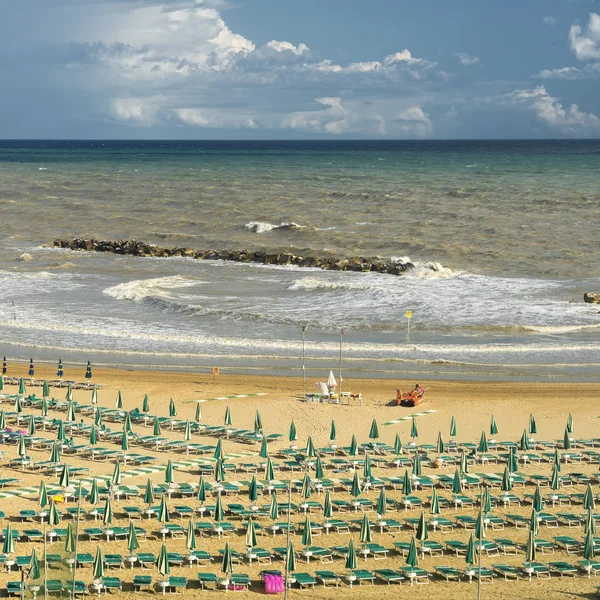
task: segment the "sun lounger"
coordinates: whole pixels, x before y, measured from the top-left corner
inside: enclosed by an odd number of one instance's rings
[[[148,575],[135,575],[133,579],[134,592],[152,591],[152,580],[153,582],[152,576]]]
[[[530,580],[534,574],[538,579],[550,579],[551,575],[550,570],[548,566],[538,562],[525,562],[521,568]]]
[[[513,525],[517,528],[529,528],[529,523],[530,525],[529,519],[521,515],[515,514],[506,514],[505,517],[508,522]]]
[[[558,517],[561,523],[567,524],[569,528],[577,527],[581,527],[583,524],[583,520],[582,516],[571,513],[558,513]]]
[[[553,538],[556,544],[562,549],[566,550],[567,554],[576,553],[583,549],[583,544],[576,539],[570,536],[563,535],[561,536],[556,536]]]
[[[517,554],[521,547],[521,545],[517,543],[510,539],[504,538],[494,538],[494,543],[502,550],[504,554]]]
[[[377,578],[385,582],[389,585],[396,583],[401,584],[405,577],[398,571],[390,569],[381,569],[373,571]]]
[[[316,585],[317,581],[311,574],[305,573],[293,572],[292,576],[301,589],[308,588],[312,588]]]
[[[444,548],[442,544],[436,541],[430,540],[426,540],[421,543],[420,548],[421,552],[423,555],[427,554],[431,556],[443,556]]]
[[[186,589],[188,581],[186,577],[169,576],[166,587],[166,591],[172,592],[176,592],[180,591],[185,594]]]
[[[467,549],[467,544],[464,542],[456,540],[445,540],[446,545],[450,551],[455,553],[457,557],[462,555],[466,555]]]
[[[464,574],[460,571],[454,567],[448,566],[441,566],[437,565],[433,568],[439,575],[443,577],[448,581],[453,580],[460,581]]]
[[[104,591],[114,591],[116,590],[119,594],[122,589],[122,584],[121,580],[117,577],[102,577],[102,584]]]
[[[542,512],[538,514],[539,523],[544,525],[547,527],[559,527],[559,521],[557,516],[549,513]]]
[[[332,571],[323,570],[319,570],[315,572],[315,576],[322,582],[324,587],[328,585],[334,585],[338,587],[340,581],[340,577]]]
[[[139,553],[136,555],[140,565],[142,569],[146,568],[150,569],[154,569],[156,565],[157,560],[155,555],[151,553]]]
[[[422,568],[418,567],[405,566],[401,568],[401,572],[408,578],[411,586],[414,584],[420,585],[421,584],[428,584],[430,581],[430,574]]]
[[[6,591],[8,596],[20,596],[24,590],[24,587],[21,581],[8,581],[6,585]]]
[[[480,580],[481,583],[492,583],[493,585],[495,574],[493,571],[486,567],[473,566],[465,570],[465,574],[469,579],[470,584],[474,578]]]
[[[104,554],[104,561],[107,568],[117,568],[122,569],[123,565],[123,556],[120,554]]]
[[[461,526],[467,530],[474,530],[477,522],[475,518],[471,516],[461,515],[455,517],[457,524]]]
[[[505,580],[518,580],[520,575],[519,569],[514,566],[510,565],[500,564],[492,564],[492,568],[501,576],[503,576]]]
[[[84,596],[88,594],[87,586],[84,582],[80,580],[72,581],[72,579],[68,579],[65,583],[65,588],[68,593],[75,595],[82,595]]]
[[[600,561],[590,560],[580,560],[578,563],[582,571],[589,576],[592,575],[597,576],[600,571]]]
[[[78,553],[76,556],[77,567],[83,567],[92,566],[94,561],[94,556],[90,553]]]
[[[373,586],[376,578],[372,572],[364,569],[352,569],[344,578],[352,588],[353,583],[358,583],[359,585],[363,585],[363,583],[367,583]]]
[[[201,590],[205,591],[205,586],[208,584],[215,584],[215,588],[219,579],[216,574],[211,572],[198,572],[197,575],[200,584]]]
[[[578,574],[578,570],[576,566],[563,561],[549,562],[549,567],[552,572],[560,574],[561,578],[562,578],[566,575],[574,576]]]
[[[45,589],[48,594],[62,594],[64,588],[63,581],[50,579],[45,582]]]
[[[555,553],[556,548],[555,544],[546,540],[540,539],[536,539],[535,542],[536,549],[540,551],[544,554],[547,552]]]
[[[248,574],[232,573],[230,576],[230,581],[232,586],[239,587],[237,586],[247,589],[249,589],[251,582],[250,578]]]

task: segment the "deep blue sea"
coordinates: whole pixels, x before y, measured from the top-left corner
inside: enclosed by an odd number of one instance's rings
[[[343,141],[320,142],[142,141],[0,141],[0,353],[10,358],[85,363],[199,369],[218,365],[226,372],[301,374],[301,328],[305,323],[308,375],[318,377],[338,366],[340,329],[345,329],[342,352],[345,379],[368,376],[600,381],[600,306],[582,303],[584,291],[600,291],[600,141]],[[415,268],[404,277],[183,259],[138,258],[47,248],[59,236],[142,240],[150,243],[199,249],[262,249],[346,256],[379,256],[414,262]],[[405,313],[413,311],[409,335]]]

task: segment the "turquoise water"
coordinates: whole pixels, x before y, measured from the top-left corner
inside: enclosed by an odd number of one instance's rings
[[[600,290],[600,248],[596,240],[600,213],[600,141],[469,142],[78,142],[0,142],[0,326],[6,355],[24,358],[87,360],[196,368],[212,365],[251,372],[298,373],[301,323],[309,323],[306,351],[311,371],[316,375],[338,364],[339,328],[345,329],[343,358],[350,378],[371,374],[390,377],[406,374],[476,378],[597,379],[600,362],[600,308],[581,303],[584,291]],[[356,256],[408,257],[417,267],[406,277],[168,259],[141,259],[69,252],[39,247],[58,237],[134,238],[167,246],[268,249]],[[406,328],[405,310],[413,310],[410,338]],[[25,252],[32,260],[18,260]]]

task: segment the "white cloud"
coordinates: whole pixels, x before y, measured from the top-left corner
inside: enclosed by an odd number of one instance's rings
[[[461,52],[453,54],[460,62],[464,66],[470,66],[478,63],[480,59],[477,57],[469,54],[465,52]]]
[[[272,40],[266,44],[266,47],[280,53],[286,52],[290,52],[297,56],[307,55],[310,51],[307,45],[303,43],[301,43],[296,46],[289,42],[285,41],[280,41]]]
[[[538,86],[534,88],[515,90],[503,96],[500,103],[509,106],[522,108],[533,112],[539,121],[544,123],[554,130],[571,137],[589,137],[600,134],[600,120],[595,114],[582,112],[576,104],[565,106],[556,98],[550,95],[544,86]]]
[[[543,24],[544,24],[550,27],[554,27],[557,23],[557,19],[555,17],[551,16],[544,16],[542,19]]]
[[[534,76],[534,78],[541,79],[554,79],[573,80],[592,79],[600,77],[600,63],[588,63],[581,68],[575,67],[568,67],[553,69],[546,69]]]
[[[569,39],[571,48],[578,59],[583,61],[590,60],[600,60],[600,15],[595,13],[590,13],[588,25],[585,30],[580,26],[576,25],[571,26],[569,33]]]

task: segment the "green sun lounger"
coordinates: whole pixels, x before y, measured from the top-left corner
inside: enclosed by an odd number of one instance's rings
[[[385,582],[389,585],[396,583],[401,584],[405,578],[400,572],[392,569],[380,569],[374,571],[377,578]]]
[[[538,562],[527,562],[522,565],[521,569],[527,576],[530,580],[534,575],[539,579],[550,579],[551,575],[550,570],[548,566]]]
[[[309,574],[305,573],[293,572],[292,576],[301,589],[308,588],[314,588],[317,582],[316,578]]]
[[[443,566],[437,565],[433,568],[439,575],[443,577],[448,581],[453,580],[460,581],[464,574],[460,571],[454,567],[448,566]]]
[[[249,589],[251,582],[249,574],[235,573],[230,574],[230,583],[236,587],[240,586],[244,588]]]
[[[429,584],[430,580],[430,574],[422,568],[418,567],[405,566],[401,568],[402,573],[408,578],[411,586],[414,584],[420,585],[421,584]]]
[[[212,572],[198,572],[197,577],[200,584],[201,590],[205,590],[206,584],[215,584],[215,588],[219,579],[216,574]]]
[[[503,564],[492,564],[492,567],[498,575],[502,576],[506,580],[518,580],[520,576],[520,570],[514,566]]]
[[[166,587],[167,591],[176,593],[176,592],[180,591],[185,594],[186,589],[188,581],[186,577],[169,576],[168,583]]]
[[[332,571],[324,570],[317,570],[314,575],[322,582],[324,587],[328,585],[335,585],[335,587],[338,587],[340,581],[340,577]]]
[[[565,575],[575,576],[579,573],[577,567],[571,564],[564,561],[555,561],[549,563],[550,571],[560,574],[562,579]]]
[[[521,547],[521,545],[517,543],[510,539],[504,538],[494,538],[494,543],[502,550],[504,554],[517,554]]]
[[[447,547],[450,551],[455,553],[457,557],[462,555],[466,555],[467,549],[467,543],[457,540],[446,540],[445,542]]]
[[[535,539],[535,545],[536,549],[540,551],[544,554],[547,552],[555,553],[556,548],[555,544],[546,540],[540,539]]]
[[[22,583],[19,581],[8,581],[6,585],[6,591],[8,596],[20,596],[23,590]]]
[[[84,595],[84,596],[88,594],[88,590],[87,586],[84,582],[80,580],[72,581],[72,579],[68,579],[65,583],[65,590],[69,593],[75,595]]]
[[[134,592],[152,591],[152,583],[153,579],[151,575],[135,575],[133,579]]]
[[[566,550],[567,554],[576,553],[583,549],[583,543],[570,536],[563,535],[561,536],[556,536],[553,538],[556,544],[562,549]]]
[[[79,553],[76,555],[77,567],[83,567],[92,566],[94,561],[94,556],[90,553]]]
[[[63,582],[59,580],[48,579],[45,583],[45,589],[48,594],[62,594],[64,587]]]
[[[122,589],[122,584],[121,580],[117,577],[102,577],[102,584],[105,591],[114,591],[116,590],[119,594]]]
[[[154,569],[156,565],[157,560],[155,555],[151,553],[138,553],[136,556],[140,565],[142,569],[146,568],[150,569]]]
[[[345,577],[346,581],[352,586],[355,582],[362,586],[365,582],[370,585],[374,585],[376,577],[371,571],[364,569],[352,569]]]

